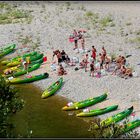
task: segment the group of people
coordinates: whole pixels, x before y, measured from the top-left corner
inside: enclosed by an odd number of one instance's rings
[[[53,61],[55,56],[56,56],[59,67],[58,70],[58,74],[59,76],[67,74],[66,70],[64,70],[64,68],[61,63],[63,62],[67,64],[71,63],[70,62],[70,59],[66,52],[64,50],[60,51],[61,50],[57,50],[53,51]]]
[[[90,57],[88,53],[85,54],[83,59],[82,60],[79,64],[79,68],[76,69],[83,69],[83,67],[86,73],[89,64],[90,72],[90,76],[94,77],[95,75],[95,73],[100,74],[102,70],[106,71],[110,71],[110,67],[111,63],[112,62],[111,57],[108,56],[105,47],[102,47],[102,51],[97,55],[97,51],[94,45],[93,47],[92,45]],[[127,68],[125,64],[126,64],[126,58],[123,56],[119,55],[115,60],[115,67],[113,73],[112,71],[112,75],[117,75],[115,74],[119,71],[120,73],[118,74],[122,76],[120,77],[131,76],[132,76],[132,70],[131,68]],[[68,65],[70,65],[71,61],[69,57],[64,50],[61,51],[57,50],[55,51],[53,51],[53,59],[55,55],[57,58],[59,67],[58,71],[58,75],[63,75],[68,73],[64,70],[64,68],[61,63],[64,62]],[[80,31],[82,30],[76,31],[74,28],[73,35],[70,37],[73,39],[74,45],[74,49],[78,49],[78,41],[82,42],[81,43],[81,46],[84,51],[85,47],[85,40],[84,35],[83,33],[87,32],[85,31]],[[97,68],[97,64],[98,62],[98,66]]]
[[[85,48],[85,38],[83,33],[87,32],[83,30],[76,31],[74,28],[73,33],[71,37],[74,41],[74,48],[72,49],[76,50],[74,49],[78,49],[78,43],[80,40],[82,50],[86,49]],[[79,52],[79,51],[78,50],[78,52]]]
[[[110,66],[112,61],[110,57],[107,54],[106,48],[102,47],[102,51],[98,56],[98,60],[97,57],[96,53],[97,53],[95,46],[92,46],[92,50],[91,57],[92,59],[90,63],[89,59],[89,55],[87,54],[85,55],[83,59],[80,63],[79,65],[80,67],[78,68],[84,68],[86,73],[87,71],[88,64],[90,64],[90,76],[94,77],[95,75],[95,71],[97,74],[101,74],[101,70],[109,71],[110,70]],[[115,61],[115,67],[113,73],[112,71],[112,75],[116,75],[117,72],[119,72],[119,74],[117,74],[123,78],[131,77],[132,75],[132,69],[127,67],[126,66],[126,58],[123,56],[120,55],[115,59],[114,63]],[[96,64],[98,63],[99,65],[99,69]]]
[[[119,55],[115,60],[115,64],[116,64],[114,71],[113,71],[112,75],[116,75],[116,74],[119,70],[119,76],[121,76],[123,78],[132,77],[132,69],[131,68],[127,68],[126,65],[126,58],[123,56]]]
[[[80,63],[80,68],[84,68],[85,70],[85,72],[87,72],[88,62],[90,65],[90,76],[94,76],[95,71],[99,70],[98,71],[98,72],[102,70],[102,69],[109,70],[109,67],[111,60],[107,55],[106,49],[103,47],[102,46],[102,51],[103,52],[99,53],[99,59],[97,59],[97,55],[96,54],[97,52],[95,46],[92,46],[92,50],[90,51],[92,51],[91,58],[91,64],[89,61],[89,56],[90,55],[86,54],[83,59]],[[96,68],[95,63],[98,62],[100,66],[99,65],[99,69]]]

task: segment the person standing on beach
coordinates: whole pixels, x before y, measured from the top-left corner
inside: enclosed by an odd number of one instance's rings
[[[102,55],[105,57],[107,55],[106,50],[103,46],[102,48]]]
[[[109,67],[111,60],[108,56],[105,56],[105,69],[108,70],[109,70]]]
[[[100,66],[100,70],[103,69],[103,65],[105,60],[105,58],[103,54],[99,53],[100,59],[99,58]]]
[[[78,48],[78,41],[79,37],[78,39],[78,34],[76,30],[74,29],[73,35],[74,39],[74,43],[75,45],[73,49],[74,50]]]
[[[52,60],[53,62],[55,55],[56,57],[59,50],[56,50],[54,51],[53,52]]]
[[[94,46],[92,46],[92,54],[91,56],[95,62],[96,59],[96,50]]]
[[[81,44],[82,50],[85,50],[85,39],[83,35],[82,34],[81,40]]]

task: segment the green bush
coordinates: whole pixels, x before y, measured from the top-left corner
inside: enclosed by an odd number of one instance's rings
[[[17,92],[16,88],[7,83],[5,79],[0,74],[0,137],[6,138],[7,136],[7,138],[12,137],[11,131],[12,131],[13,126],[12,122],[11,124],[9,120],[11,116],[12,115],[16,113],[16,112],[21,110],[23,108],[24,102],[22,99],[19,99],[18,90]]]
[[[110,22],[112,22],[113,21],[111,17],[109,16],[102,18],[100,21],[101,26],[104,27],[108,26]]]

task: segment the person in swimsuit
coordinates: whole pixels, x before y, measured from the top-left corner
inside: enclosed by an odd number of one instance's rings
[[[96,60],[96,50],[94,46],[92,46],[92,53],[91,58],[92,56],[93,60]]]
[[[58,64],[60,64],[63,60],[62,61],[62,56],[59,50],[57,54]]]
[[[59,64],[58,72],[58,76],[66,75],[67,73],[64,69],[62,65],[63,64]]]
[[[74,29],[73,35],[74,39],[74,43],[75,45],[74,50],[78,48],[78,41],[79,37],[78,39],[78,34],[76,30]]]
[[[108,56],[105,56],[105,69],[108,70],[109,70],[109,67],[111,60]]]
[[[107,53],[106,52],[105,48],[103,46],[102,49],[102,55],[105,57]]]
[[[121,68],[121,64],[118,62],[117,61],[114,71],[113,70],[112,75],[116,75],[116,72]]]
[[[103,69],[104,59],[105,61],[104,57],[105,58],[103,54],[99,53],[100,58],[99,63],[100,61],[100,70]]]
[[[123,64],[120,69],[121,73],[120,71],[120,76],[124,76],[124,75],[126,72],[126,68]]]
[[[82,34],[81,40],[81,44],[82,50],[85,50],[85,40],[83,35]]]
[[[94,60],[90,65],[90,76],[94,77],[95,66],[94,65]]]
[[[62,57],[62,61],[66,62],[66,56],[65,58],[66,54],[64,50],[63,49],[61,53]]]
[[[125,65],[126,64],[126,60],[124,56],[121,56],[121,63],[120,61],[121,65]]]
[[[133,75],[132,73],[132,69],[130,68],[126,68],[126,71],[124,75],[125,79],[129,78],[127,77],[132,77]]]

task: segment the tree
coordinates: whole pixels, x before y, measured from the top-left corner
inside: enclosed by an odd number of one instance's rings
[[[21,98],[20,100],[17,89],[13,86],[6,82],[5,78],[0,75],[0,135],[1,139],[2,137],[4,138],[8,138],[12,137],[11,131],[13,127],[13,124],[11,123],[9,123],[9,118],[18,111],[19,111],[23,108],[24,104],[24,102]]]

